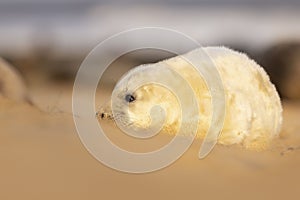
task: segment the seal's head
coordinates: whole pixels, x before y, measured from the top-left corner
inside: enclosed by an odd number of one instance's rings
[[[146,129],[153,125],[153,121],[158,120],[159,121],[163,120],[160,125],[164,124],[163,129],[176,129],[179,120],[181,116],[179,104],[175,95],[167,88],[161,84],[158,84],[162,78],[166,79],[168,77],[171,70],[166,68],[160,68],[160,66],[156,64],[149,64],[136,67],[123,76],[116,85],[113,92],[111,101],[107,105],[103,106],[97,114],[98,117],[102,119],[111,119],[120,123],[124,126],[142,129]],[[149,82],[145,79],[149,78],[153,79],[153,82]],[[172,130],[168,130],[169,133]]]

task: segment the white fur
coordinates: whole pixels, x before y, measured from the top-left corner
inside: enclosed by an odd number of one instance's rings
[[[266,148],[274,137],[278,136],[281,128],[282,118],[282,106],[277,92],[274,86],[270,81],[268,76],[260,66],[243,54],[224,47],[205,47],[207,48],[197,49],[186,54],[186,56],[198,56],[202,64],[208,63],[201,55],[204,51],[211,59],[217,68],[221,76],[225,91],[226,103],[226,115],[223,129],[219,137],[218,143],[226,145],[237,144],[241,144],[247,148],[260,150]],[[165,88],[155,84],[149,84],[136,89],[136,83],[140,80],[148,76],[168,79],[172,75],[159,65],[166,64],[172,69],[184,78],[173,83],[178,85],[178,90],[180,90],[181,80],[187,81],[196,94],[199,110],[196,108],[190,108],[190,112],[195,112],[195,117],[199,117],[199,124],[197,134],[198,137],[203,138],[210,124],[212,113],[211,96],[205,81],[193,67],[180,55],[158,63],[139,66],[135,68],[122,77],[115,89],[119,93],[117,97],[119,116],[114,116],[128,124],[142,128],[147,128],[151,122],[149,114],[149,109],[155,105],[159,105],[166,111],[166,117],[164,131],[175,135],[181,122],[186,126],[186,131],[189,132],[188,121],[181,121],[181,110],[176,96]],[[127,93],[133,93],[136,98],[135,102],[129,103],[129,111],[125,110],[124,98]],[[188,95],[184,98],[190,98]]]

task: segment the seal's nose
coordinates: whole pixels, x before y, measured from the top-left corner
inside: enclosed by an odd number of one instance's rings
[[[108,113],[99,111],[99,112],[96,113],[96,117],[97,117],[103,120],[106,119],[111,119],[111,115]]]
[[[100,116],[101,118],[102,120],[105,116],[104,112],[103,114],[102,112]]]
[[[103,119],[105,118],[105,113],[100,111],[96,113],[96,117]]]

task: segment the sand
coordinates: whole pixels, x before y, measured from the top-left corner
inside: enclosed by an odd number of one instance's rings
[[[63,86],[59,85],[41,85],[30,90],[35,106],[24,103],[18,103],[0,97],[0,199],[6,200],[15,199],[45,199],[70,199],[75,200],[90,199],[202,199],[298,199],[300,195],[300,174],[299,170],[300,164],[300,103],[294,102],[284,102],[284,124],[281,138],[275,141],[271,149],[263,152],[256,152],[248,151],[236,146],[226,147],[218,145],[208,157],[201,161],[197,157],[201,142],[197,140],[181,158],[169,167],[152,173],[136,175],[119,172],[104,166],[90,155],[81,143],[77,134],[71,113],[71,100],[72,84]],[[130,144],[127,140],[120,136],[117,129],[113,129],[113,138],[118,144],[123,142]],[[105,129],[114,125],[110,123],[101,123]],[[164,144],[154,140],[152,146]],[[136,144],[136,149],[142,149],[143,145]]]

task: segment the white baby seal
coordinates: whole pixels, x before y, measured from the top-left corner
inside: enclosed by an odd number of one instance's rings
[[[194,50],[182,56],[197,56],[201,59],[200,53],[205,52],[213,62],[220,74],[225,92],[225,111],[226,109],[224,125],[218,139],[218,143],[225,145],[239,144],[249,149],[260,150],[265,149],[269,146],[272,139],[279,135],[282,122],[282,108],[279,96],[274,86],[266,73],[260,66],[243,54],[224,47],[208,47]],[[115,88],[117,94],[116,98],[120,105],[112,115],[111,105],[105,106],[101,108],[97,115],[100,119],[109,119],[120,120],[126,125],[146,129],[151,123],[151,118],[149,114],[149,108],[158,105],[164,109],[165,113],[165,119],[162,131],[171,134],[176,134],[180,124],[184,124],[186,132],[189,133],[189,122],[181,120],[181,115],[180,104],[174,93],[170,92],[167,88],[155,83],[150,83],[137,88],[136,82],[148,76],[154,77],[156,76],[163,77],[167,79],[172,75],[161,68],[162,64],[166,65],[173,71],[179,74],[183,79],[177,79],[180,90],[181,81],[187,81],[194,92],[197,99],[198,108],[190,108],[195,111],[195,117],[199,117],[199,122],[196,136],[203,139],[210,125],[212,116],[212,101],[211,94],[204,79],[192,65],[181,56],[177,56],[158,63],[143,65],[137,67],[131,70],[120,79]],[[129,108],[123,109],[122,102],[127,103]],[[183,98],[191,98],[187,96]]]
[[[30,101],[27,94],[27,89],[25,84],[19,72],[12,66],[7,62],[4,59],[0,58],[0,96],[16,101],[25,101],[30,103]]]

